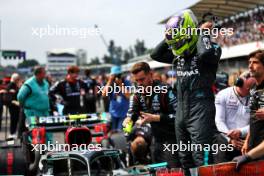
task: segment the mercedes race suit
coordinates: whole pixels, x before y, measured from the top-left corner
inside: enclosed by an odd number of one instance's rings
[[[175,123],[177,141],[187,145],[188,144],[200,144],[202,145],[207,144],[211,145],[216,131],[215,120],[215,114],[214,95],[211,88],[216,78],[216,73],[221,54],[221,48],[216,44],[211,41],[210,36],[204,35],[200,35],[198,39],[196,49],[193,54],[186,57],[175,57],[164,40],[156,47],[151,55],[153,59],[160,62],[171,63],[176,67],[177,85],[177,113]],[[179,151],[179,155],[182,166],[186,169],[204,165],[204,151]],[[212,162],[212,156],[210,153],[209,162]]]

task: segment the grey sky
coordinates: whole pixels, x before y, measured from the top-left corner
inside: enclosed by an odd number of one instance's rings
[[[52,26],[82,28],[80,27],[93,28],[94,24],[98,24],[106,40],[114,39],[116,44],[126,48],[135,43],[135,39],[144,39],[147,47],[153,47],[163,38],[163,26],[156,23],[172,14],[197,2],[197,0],[180,1],[174,0],[111,0],[41,0],[7,0],[0,2],[0,19],[2,22],[2,49],[17,49],[27,51],[28,58],[36,58],[42,63],[46,62],[46,51],[56,48],[81,48],[87,50],[88,59],[95,56],[101,56],[107,52],[105,47],[98,36],[92,36],[82,39],[77,36],[47,36],[40,39],[37,35],[32,35],[32,28]]]

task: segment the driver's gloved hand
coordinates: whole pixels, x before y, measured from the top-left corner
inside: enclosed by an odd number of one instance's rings
[[[236,168],[236,171],[239,171],[240,167],[244,164],[253,160],[247,155],[242,155],[237,157],[236,157],[232,160],[236,162],[237,162],[236,166],[235,170]]]

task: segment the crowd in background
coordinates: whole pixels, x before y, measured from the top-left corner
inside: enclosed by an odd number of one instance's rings
[[[233,35],[229,36],[225,35],[218,35],[218,38],[216,38],[216,43],[220,44],[223,47],[228,47],[240,44],[243,44],[255,41],[260,41],[264,39],[264,9],[258,9],[258,11],[255,11],[247,12],[247,14],[241,15],[228,20],[227,22],[223,22],[222,27],[225,28],[233,28]]]

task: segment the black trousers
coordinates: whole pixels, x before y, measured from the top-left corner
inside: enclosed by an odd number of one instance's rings
[[[183,96],[188,98],[184,98],[183,101],[178,101],[177,108],[177,113],[175,123],[175,127],[178,144],[186,144],[184,145],[196,144],[204,146],[212,145],[216,133],[215,116],[215,110],[214,99],[210,98],[205,98],[196,100],[192,99],[188,94]],[[205,152],[202,150],[186,150],[184,151],[179,151],[179,155],[180,161],[183,167],[186,171],[188,173],[189,168],[193,168],[204,165],[204,160]],[[212,152],[209,152],[209,164],[213,163],[213,159]]]
[[[164,150],[164,144],[173,144],[177,141],[176,140],[171,142],[169,141],[154,141],[154,146],[153,156],[153,162],[156,163],[167,162],[169,168],[177,168],[181,167],[180,161],[179,158],[177,150],[176,152],[175,150],[173,154],[172,151]]]
[[[78,114],[83,113],[83,109],[80,107],[75,107],[65,106],[63,110],[63,114],[66,115],[73,114],[71,115],[75,114]]]
[[[18,122],[20,113],[20,107],[15,105],[10,105],[9,107],[9,111],[11,120],[10,125],[10,134],[15,134],[16,132]]]
[[[96,98],[91,98],[89,99],[85,99],[85,112],[88,113],[95,113],[96,111]]]

